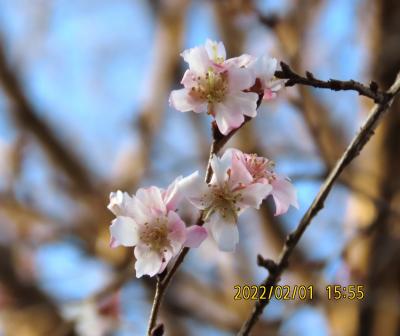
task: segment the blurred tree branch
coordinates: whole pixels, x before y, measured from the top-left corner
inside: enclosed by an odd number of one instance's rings
[[[91,192],[95,190],[92,180],[92,174],[72,149],[68,147],[60,140],[56,134],[40,117],[34,106],[29,101],[14,71],[8,65],[4,48],[4,43],[0,40],[0,83],[12,106],[13,111],[12,116],[21,128],[25,129],[32,133],[45,149],[47,153],[52,160],[69,178],[73,183],[75,189],[85,193]]]
[[[357,335],[368,336],[384,334],[388,336],[398,335],[400,331],[400,307],[398,303],[400,292],[400,269],[399,265],[400,247],[400,241],[398,232],[399,218],[385,208],[380,208],[370,221],[369,226],[373,228],[374,234],[366,245],[367,249],[366,263],[364,273],[367,296],[359,305],[358,326]],[[387,87],[393,81],[394,73],[400,66],[400,50],[398,41],[400,37],[400,2],[391,0],[381,0],[367,6],[376,5],[374,28],[376,32],[376,39],[371,43],[372,57],[372,70],[381,85]],[[382,200],[395,209],[400,209],[400,190],[394,181],[398,181],[400,177],[400,164],[399,149],[400,135],[399,131],[400,123],[400,103],[398,99],[393,105],[393,112],[384,121],[376,142],[375,153],[376,162],[380,175],[377,180],[376,187],[377,194]]]
[[[139,142],[137,150],[130,163],[124,167],[122,175],[117,177],[116,182],[117,186],[123,189],[132,189],[136,187],[142,177],[148,172],[154,139],[163,122],[167,102],[166,99],[179,71],[180,60],[177,56],[182,48],[184,33],[185,16],[188,5],[188,0],[179,0],[172,2],[161,2],[154,6],[157,24],[154,41],[152,60],[153,67],[145,82],[148,89],[140,110],[138,118],[135,122],[135,127],[139,134],[138,138]]]
[[[5,310],[10,312],[5,322],[6,327],[10,324],[10,331],[15,332],[21,327],[25,325],[30,325],[31,335],[36,336],[41,336],[45,334],[53,334],[62,327],[64,336],[73,336],[77,335],[74,330],[73,325],[69,322],[65,321],[59,313],[57,305],[53,302],[51,298],[35,285],[29,282],[21,280],[16,271],[13,261],[13,254],[11,249],[0,245],[0,281],[5,287],[12,299],[12,305]],[[23,325],[18,326],[18,323]]]

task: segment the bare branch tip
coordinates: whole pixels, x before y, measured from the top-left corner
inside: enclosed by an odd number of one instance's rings
[[[379,88],[377,83],[375,81],[371,81],[369,87],[372,91],[376,93],[378,92],[378,88]]]
[[[259,253],[257,256],[257,262],[258,266],[266,268],[270,273],[272,273],[277,269],[277,265],[274,261],[270,259],[266,259],[262,256]]]
[[[281,68],[284,73],[292,73],[292,72],[289,65],[282,61],[280,63]]]
[[[315,78],[313,74],[311,72],[307,71],[306,70],[306,75],[307,79],[312,80],[316,79]]]

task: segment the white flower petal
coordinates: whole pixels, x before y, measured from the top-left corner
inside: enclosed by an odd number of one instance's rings
[[[137,224],[141,225],[152,220],[152,214],[148,207],[134,195],[132,198],[132,204],[129,208],[128,215],[135,220]]]
[[[231,252],[235,250],[236,246],[239,241],[239,234],[236,222],[229,222],[222,218],[218,212],[214,212],[209,218],[209,225],[212,235],[218,246],[221,251]]]
[[[230,67],[228,71],[228,89],[230,93],[234,93],[251,88],[254,85],[256,78],[253,73],[253,72],[245,68],[234,67]]]
[[[183,58],[189,65],[190,70],[195,72],[197,74],[205,74],[210,66],[211,62],[207,52],[204,46],[199,46],[186,50],[180,54]]]
[[[231,167],[232,167],[230,176],[229,183],[232,189],[240,185],[248,185],[253,182],[253,178],[252,176],[244,164],[237,155],[241,155],[239,153],[240,151],[236,150],[236,152],[232,152],[233,156],[232,155],[232,160]]]
[[[186,70],[181,81],[181,84],[184,85],[185,88],[190,89],[194,86],[197,86],[196,75],[195,73],[189,70]]]
[[[257,108],[258,94],[251,92],[238,92],[229,96],[225,103],[231,111],[245,115],[251,117],[255,117],[257,114]]]
[[[210,199],[207,197],[209,194],[209,188],[207,185],[199,175],[198,170],[192,174],[186,177],[179,181],[179,189],[183,194],[193,205],[199,209],[204,209],[209,206]]]
[[[166,213],[166,208],[162,195],[161,191],[159,188],[152,186],[153,187],[139,189],[136,194],[136,198],[143,203],[144,206],[148,208],[148,212],[153,212],[150,210],[154,210],[158,213]]]
[[[222,42],[218,42],[207,39],[205,45],[206,50],[208,54],[209,58],[216,62],[222,60],[220,61],[224,61],[226,58],[226,51],[223,43]]]
[[[159,270],[158,273],[162,273],[165,269],[171,259],[172,259],[173,255],[172,250],[171,252],[168,248],[164,253],[163,251],[162,259],[161,257],[162,262]]]
[[[197,113],[201,113],[206,111],[207,107],[206,103],[195,99],[190,95],[190,89],[185,88],[177,90],[173,90],[170,95],[169,101],[170,105],[180,112],[184,112],[193,111]]]
[[[228,66],[246,67],[256,60],[256,57],[253,56],[248,54],[242,54],[242,55],[226,60],[225,64]]]
[[[120,216],[113,220],[110,227],[110,231],[112,239],[112,248],[120,245],[125,246],[133,246],[137,244],[139,240],[139,228],[137,224],[133,219],[129,217]]]
[[[133,199],[125,192],[119,190],[115,192],[111,192],[109,198],[110,200],[108,205],[107,208],[115,214],[113,215],[120,216],[125,216],[129,215],[129,211],[133,204]]]
[[[264,85],[272,79],[277,68],[278,64],[277,60],[275,58],[271,58],[265,55],[262,56],[258,58],[249,65],[249,69],[251,69],[256,77],[260,79],[263,85]]]
[[[227,149],[226,149],[221,157],[221,160],[227,160],[231,161],[233,156],[236,152],[236,151],[240,151],[234,148],[229,148]]]
[[[113,214],[117,216],[122,215],[123,194],[122,191],[119,190],[115,192],[111,192],[109,196],[109,203],[107,207]]]
[[[216,184],[221,185],[226,181],[228,180],[228,169],[230,168],[231,164],[231,158],[228,156],[224,156],[220,158],[214,154],[211,159],[211,162],[210,162],[213,173],[211,184],[215,185]]]
[[[182,193],[179,189],[179,183],[182,179],[182,176],[180,176],[177,178],[171,183],[163,194],[163,198],[166,205],[167,210],[176,210],[179,204],[183,197]]]
[[[236,109],[232,109],[231,106],[233,104],[227,104],[225,101],[214,105],[214,109],[215,119],[219,130],[222,134],[227,135],[233,130],[239,127],[244,121],[244,116]]]
[[[223,102],[219,103],[214,106],[214,112],[217,125],[222,134],[227,135],[231,131],[241,126],[244,121],[244,115],[251,117],[255,117],[257,113],[257,106],[258,94],[251,92],[236,92],[236,93],[227,95]]]
[[[258,183],[254,183],[245,187],[245,188],[240,191],[242,198],[238,204],[239,207],[243,209],[243,208],[252,207],[258,209],[263,200],[270,194],[272,190],[272,186],[269,184]]]
[[[193,107],[193,112],[198,113],[206,113],[208,108],[208,106],[207,102],[203,102],[199,101],[195,103]]]
[[[135,247],[134,253],[136,258],[135,268],[136,272],[136,277],[139,278],[144,275],[148,275],[151,277],[159,273],[162,266],[162,260],[163,256],[144,245],[139,245]]]
[[[168,222],[167,226],[169,231],[168,236],[172,249],[172,254],[175,255],[180,251],[186,239],[186,228],[185,224],[176,212],[172,211],[169,211],[168,216]]]
[[[271,193],[275,202],[276,208],[275,216],[280,215],[286,212],[290,205],[298,209],[299,207],[297,199],[297,195],[296,190],[292,184],[284,178],[279,177],[271,183],[273,188]]]
[[[184,243],[185,247],[195,248],[199,247],[202,242],[207,238],[208,234],[206,228],[196,225],[194,225],[186,229],[186,239]]]
[[[265,84],[265,87],[269,89],[274,92],[278,91],[284,87],[286,80],[287,79],[273,79],[269,81]]]

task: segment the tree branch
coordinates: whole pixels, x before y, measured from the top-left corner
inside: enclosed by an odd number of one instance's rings
[[[390,106],[395,96],[399,93],[400,87],[400,74],[398,74],[397,79],[391,87],[388,92],[381,95],[380,102],[373,107],[367,119],[357,135],[353,139],[326,179],[318,194],[294,231],[288,236],[280,258],[275,267],[270,268],[269,275],[262,284],[267,287],[273,286],[278,282],[283,271],[288,267],[289,259],[294,249],[309,225],[313,219],[323,207],[324,203],[334,184],[343,170],[355,159],[374,133],[374,131],[380,119]],[[238,334],[240,336],[248,335],[269,302],[267,299],[262,301],[260,300],[256,302],[250,315],[243,325]]]
[[[181,251],[172,267],[168,272],[161,275],[157,278],[157,284],[156,291],[150,315],[147,334],[151,336],[156,324],[158,312],[165,292],[172,278],[183,261],[190,249],[186,247]],[[209,183],[212,177],[211,160],[212,156],[218,153],[222,148],[241,127],[242,127],[252,119],[248,117],[245,117],[245,121],[239,128],[234,130],[227,135],[223,135],[219,130],[215,122],[212,123],[212,133],[213,141],[211,145],[209,158],[207,166],[205,181]],[[391,100],[393,94],[387,93],[382,93],[377,91],[377,94],[382,95],[382,103],[386,106]],[[257,106],[260,106],[262,99],[262,95],[259,91],[258,85],[256,84],[251,90],[260,94]],[[291,69],[285,63],[281,63],[282,69]],[[201,226],[204,224],[200,215],[197,225]],[[366,88],[363,84],[358,83],[357,88],[361,87]],[[292,72],[290,72],[299,78],[303,78]],[[380,100],[381,98],[379,98],[368,96],[371,98]],[[279,71],[274,74],[279,78]],[[352,86],[351,90],[357,90]],[[335,81],[341,83],[345,83],[347,82]],[[294,84],[305,84],[300,82]],[[293,247],[298,243],[295,241]],[[326,86],[327,88],[331,88],[330,86]],[[305,85],[315,86],[310,84]],[[289,239],[286,243],[287,246]],[[319,82],[323,83],[325,82],[319,81]],[[325,199],[327,195],[323,198]],[[315,216],[316,213],[312,215]],[[331,186],[329,188],[330,191]]]
[[[52,329],[50,334],[55,335],[54,331],[61,328],[66,336],[77,336],[73,324],[63,318],[56,303],[34,282],[21,280],[18,275],[18,271],[14,261],[13,250],[9,247],[0,245],[0,284],[4,285],[6,290],[11,296],[13,301],[11,305],[12,308],[21,312],[26,311],[21,322],[26,324],[33,335],[42,334],[46,328]],[[42,318],[47,321],[45,324],[40,323],[34,324],[35,319]],[[29,313],[29,308],[40,307],[40,309],[36,310],[36,314]]]
[[[281,70],[275,72],[275,77],[282,79],[287,79],[285,86],[289,87],[297,84],[309,86],[316,88],[322,88],[337,91],[355,91],[359,93],[359,95],[365,96],[374,100],[378,104],[384,103],[388,98],[386,92],[380,91],[376,82],[372,81],[368,87],[359,82],[352,80],[344,81],[333,79],[325,81],[315,78],[311,72],[307,71],[306,74],[306,78],[296,73],[285,63],[281,61]]]

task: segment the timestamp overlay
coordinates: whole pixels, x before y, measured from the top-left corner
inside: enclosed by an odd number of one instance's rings
[[[234,291],[234,300],[270,300],[274,299],[279,300],[313,300],[316,292],[314,285],[277,285],[273,286],[255,285],[248,285],[236,285],[233,287]],[[345,286],[332,284],[325,287],[325,291],[322,293],[318,291],[318,295],[324,295],[329,300],[335,301],[340,300],[361,300],[365,298],[364,285],[349,285]]]

